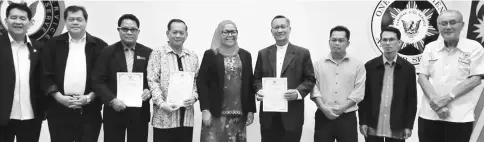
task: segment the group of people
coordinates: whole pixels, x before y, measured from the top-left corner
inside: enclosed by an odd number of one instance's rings
[[[394,27],[382,27],[380,44],[383,50],[382,55],[364,63],[349,55],[346,50],[350,42],[350,32],[344,25],[331,28],[329,41],[330,53],[313,63],[309,50],[288,42],[291,29],[289,18],[279,15],[271,20],[271,31],[276,43],[259,51],[254,70],[252,64],[252,56],[248,51],[238,46],[237,39],[238,32],[236,24],[231,20],[221,21],[214,33],[210,49],[206,50],[200,64],[198,56],[194,52],[183,46],[188,34],[188,27],[183,20],[173,19],[168,22],[166,33],[169,42],[158,48],[149,48],[137,42],[140,22],[134,14],[121,15],[117,23],[120,41],[111,45],[85,31],[89,15],[82,6],[68,6],[64,12],[67,32],[41,44],[25,35],[31,24],[32,13],[26,4],[11,3],[7,8],[5,21],[8,33],[0,33],[0,79],[0,141],[7,142],[38,142],[42,121],[47,118],[51,142],[97,142],[102,124],[105,142],[136,142],[146,142],[148,137],[148,126],[150,122],[153,127],[153,141],[158,142],[191,142],[193,138],[194,114],[193,104],[199,100],[202,116],[201,142],[246,142],[246,126],[253,122],[256,111],[256,99],[263,105],[265,96],[272,95],[270,91],[264,91],[262,79],[267,77],[286,78],[288,90],[283,94],[288,103],[288,112],[267,112],[260,108],[261,142],[300,142],[304,120],[304,98],[309,95],[318,108],[315,115],[314,141],[321,142],[358,142],[358,128],[368,142],[403,142],[411,136],[417,111],[417,79],[424,93],[418,121],[418,137],[421,142],[468,142],[473,128],[474,108],[482,90],[479,86],[484,73],[484,49],[478,42],[458,37],[464,25],[461,13],[453,10],[443,11],[436,21],[442,39],[426,44],[421,63],[416,67],[397,54],[402,45],[400,30]],[[122,99],[117,98],[117,73],[143,73],[143,93],[134,95],[143,100],[141,107],[128,107]],[[186,86],[194,90],[182,106],[166,102],[171,73],[188,72],[195,74],[193,86]],[[150,118],[149,100],[153,101],[153,114]]]

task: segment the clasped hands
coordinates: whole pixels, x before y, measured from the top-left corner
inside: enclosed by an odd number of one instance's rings
[[[76,94],[69,94],[63,95],[59,92],[56,92],[53,96],[56,100],[56,101],[65,106],[69,108],[83,108],[81,107],[89,103],[88,101],[89,97],[92,98],[93,98],[94,93],[90,93],[86,95]]]
[[[448,110],[447,105],[453,100],[448,93],[447,95],[436,97],[430,100],[429,103],[431,108],[438,114],[439,118],[444,119],[448,118],[450,114],[449,109]]]

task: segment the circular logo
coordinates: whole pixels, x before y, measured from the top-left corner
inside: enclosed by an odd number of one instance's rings
[[[441,0],[413,1],[405,1],[383,0],[378,3],[378,5],[373,13],[371,25],[371,31],[373,40],[377,48],[378,52],[382,53],[383,51],[380,46],[380,35],[382,28],[392,26],[400,30],[401,34],[401,39],[403,42],[402,46],[398,52],[400,56],[404,58],[414,65],[418,64],[421,58],[421,54],[427,44],[438,39],[439,33],[437,29],[437,18],[441,12],[447,9],[443,2]]]
[[[7,26],[5,25],[4,20],[6,17],[6,10],[9,4],[13,2],[18,3],[25,2],[32,12],[32,18],[33,24],[28,31],[27,35],[29,35],[29,37],[38,41],[44,42],[48,40],[54,36],[61,34],[64,27],[63,12],[65,8],[64,1],[43,0],[21,1],[0,0],[0,20],[1,18],[0,30],[5,30]]]

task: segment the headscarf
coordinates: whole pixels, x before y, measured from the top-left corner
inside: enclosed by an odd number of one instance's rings
[[[220,22],[218,26],[215,31],[212,41],[211,45],[211,49],[217,54],[219,53],[225,56],[232,56],[237,54],[239,49],[239,47],[237,41],[234,42],[236,42],[234,46],[232,47],[226,47],[226,46],[222,44],[222,31],[225,25],[230,24],[234,25],[237,30],[237,27],[235,23],[233,21],[229,20],[225,20],[221,22]]]

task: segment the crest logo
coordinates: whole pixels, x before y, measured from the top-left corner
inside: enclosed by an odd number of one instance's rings
[[[437,24],[436,20],[441,12],[447,9],[443,2],[441,0],[413,1],[405,1],[383,0],[378,3],[378,5],[373,13],[371,27],[371,32],[373,40],[377,48],[377,52],[382,53],[383,51],[380,46],[380,35],[382,28],[392,26],[400,30],[401,34],[401,39],[403,42],[402,46],[398,52],[400,56],[406,59],[411,63],[415,65],[419,63],[421,58],[421,53],[423,52],[425,45],[438,39],[439,33],[436,28]]]
[[[65,7],[64,1],[60,0],[61,1],[53,0],[35,0],[27,1],[23,0],[19,1],[4,0],[0,0],[0,31],[5,30],[7,26],[5,25],[4,20],[6,17],[6,9],[10,3],[27,3],[27,4],[32,12],[32,16],[33,24],[28,31],[27,35],[32,38],[38,41],[44,42],[53,37],[61,34],[64,27],[64,23],[63,14]]]

